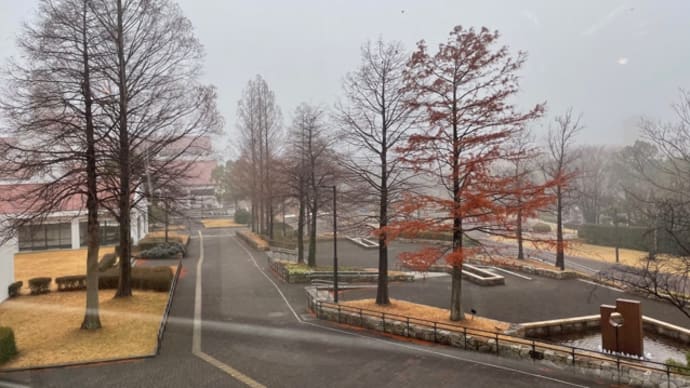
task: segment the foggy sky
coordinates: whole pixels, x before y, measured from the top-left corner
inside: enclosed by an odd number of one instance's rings
[[[410,51],[418,40],[424,39],[433,47],[445,39],[454,25],[485,27],[502,33],[501,41],[512,49],[528,51],[528,60],[522,71],[522,88],[517,103],[524,108],[546,100],[548,116],[534,127],[538,139],[543,139],[544,129],[553,116],[570,106],[584,115],[585,128],[578,139],[582,143],[626,144],[635,140],[635,120],[641,115],[663,119],[672,119],[671,103],[678,97],[678,88],[690,88],[690,2],[684,0],[650,1],[483,1],[439,0],[395,1],[357,0],[243,1],[179,0],[180,5],[193,23],[207,54],[204,79],[218,87],[220,108],[226,120],[225,137],[230,141],[235,135],[235,109],[246,81],[260,73],[273,89],[284,116],[284,125],[289,125],[294,108],[303,101],[331,108],[339,96],[343,76],[358,67],[360,46],[368,39],[400,40]],[[0,0],[0,61],[17,54],[14,41],[22,22],[34,16],[35,0]]]

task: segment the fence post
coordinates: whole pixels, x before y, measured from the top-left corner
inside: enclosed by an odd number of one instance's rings
[[[667,387],[670,387],[670,365],[668,364],[664,365],[666,366],[667,382]]]
[[[338,323],[341,323],[341,307],[342,306],[338,305]]]
[[[410,319],[408,315],[407,320],[407,329],[406,333],[409,338],[410,336]]]
[[[496,344],[496,350],[498,356],[499,354],[499,334],[497,333],[495,334]]]
[[[573,346],[571,349],[572,354],[571,352],[572,360],[572,365],[575,366],[575,349]]]
[[[468,344],[467,337],[467,328],[465,327],[463,327],[464,341],[464,347],[465,351],[467,348],[467,342]]]
[[[434,328],[434,343],[437,343],[438,342],[437,337],[437,324],[435,321],[433,326]]]
[[[382,313],[382,324],[383,332],[386,333],[385,324],[385,313]]]

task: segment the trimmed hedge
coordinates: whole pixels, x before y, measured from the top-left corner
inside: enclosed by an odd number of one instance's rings
[[[51,290],[49,289],[52,279],[49,277],[38,277],[36,278],[29,279],[28,283],[31,291],[31,295],[35,295],[47,293]]]
[[[160,291],[160,292],[169,291],[174,277],[172,269],[166,266],[158,267],[134,267],[131,274],[132,278],[131,284],[133,289]],[[99,289],[115,289],[118,287],[119,275],[119,270],[115,268],[102,273],[99,278]]]
[[[103,272],[114,266],[117,260],[117,254],[113,253],[105,253],[101,258],[98,265],[98,270],[99,272]]]
[[[617,239],[621,239],[619,247],[644,251],[649,251],[653,243],[653,232],[649,227],[631,226],[623,226],[605,225],[586,224],[578,226],[578,237],[587,243],[606,246],[615,247]],[[687,255],[688,253],[683,250],[669,233],[662,229],[658,231],[658,253],[664,253],[678,255]],[[686,241],[690,247],[690,237],[685,233],[679,233],[680,239]]]
[[[249,212],[245,209],[237,209],[235,212],[234,217],[234,221],[238,224],[249,224],[251,216]]]
[[[20,290],[23,285],[23,281],[18,281],[13,283],[8,286],[8,294],[10,298],[16,297],[19,296]]]
[[[87,275],[73,275],[71,276],[65,276],[56,278],[55,281],[58,287],[58,291],[71,291],[82,290],[86,289],[86,283]]]
[[[536,233],[550,233],[552,230],[551,226],[547,224],[543,223],[538,223],[532,226],[532,231]]]
[[[17,350],[15,341],[15,337],[12,329],[8,327],[0,327],[0,364],[4,363],[11,359],[15,355],[17,354]]]

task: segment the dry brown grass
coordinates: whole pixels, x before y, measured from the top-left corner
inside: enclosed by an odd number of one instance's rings
[[[169,229],[168,236],[169,240],[178,240],[181,244],[186,245],[190,237],[190,234],[185,232],[171,231]],[[153,239],[151,238],[160,239],[165,239],[165,231],[154,231],[147,234],[144,239]]]
[[[167,300],[168,293],[135,291],[133,298],[113,299],[114,290],[105,290],[100,292],[100,317],[103,328],[95,331],[84,331],[79,329],[83,318],[86,292],[55,292],[38,296],[20,296],[0,304],[0,326],[9,326],[14,330],[19,354],[5,364],[1,368],[12,368],[31,367],[55,364],[94,361],[151,354],[155,351],[157,333]]]
[[[234,220],[230,219],[202,219],[201,222],[205,228],[221,228],[236,227],[240,227],[244,225],[237,224]]]
[[[86,274],[86,248],[75,250],[56,250],[33,252],[23,252],[15,254],[15,280],[24,282],[25,288],[28,284],[28,279],[36,277],[49,277],[54,278],[64,276]],[[106,253],[112,253],[114,250],[114,246],[102,246],[99,251],[99,257]]]
[[[391,299],[389,306],[381,306],[376,304],[374,299],[365,299],[352,301],[340,302],[341,305],[394,314],[425,320],[438,322],[451,327],[456,327],[481,330],[493,332],[503,332],[509,328],[510,324],[505,322],[475,316],[474,319],[470,314],[465,314],[465,320],[459,322],[449,321],[450,314],[449,310],[410,302],[402,300]]]
[[[570,240],[566,242],[564,251],[566,255],[575,256],[606,262],[615,263],[615,247],[601,246],[584,243],[577,240]],[[648,255],[648,252],[623,248],[619,248],[619,263],[631,266],[638,266],[641,260]],[[556,251],[552,243],[542,243],[530,241],[526,241],[524,246],[544,251]],[[492,239],[503,243],[516,244],[516,240],[504,237],[493,236]],[[668,255],[659,255],[658,258],[665,260],[675,260],[678,258]]]

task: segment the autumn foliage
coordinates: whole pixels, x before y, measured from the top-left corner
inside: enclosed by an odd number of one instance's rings
[[[451,301],[451,319],[462,319],[460,300],[460,283],[463,260],[475,253],[478,247],[464,247],[463,237],[471,232],[503,234],[513,229],[514,218],[519,208],[526,215],[546,206],[553,200],[547,191],[553,182],[538,184],[523,182],[516,184],[516,177],[499,173],[499,164],[520,155],[508,146],[509,140],[520,135],[528,123],[542,116],[544,109],[543,104],[538,104],[526,111],[520,111],[511,103],[519,89],[518,71],[524,63],[527,54],[520,52],[513,58],[505,46],[497,46],[499,34],[484,28],[479,30],[457,27],[451,32],[447,42],[440,45],[438,51],[432,54],[424,41],[419,42],[409,62],[405,76],[406,86],[413,97],[407,102],[419,114],[418,132],[410,136],[406,145],[400,148],[401,161],[416,172],[426,176],[432,183],[420,194],[409,194],[398,210],[402,215],[385,229],[390,240],[403,233],[410,236],[426,230],[452,233],[452,249],[430,248],[401,256],[404,262],[414,268],[424,269],[444,258],[453,269],[453,287]]]

